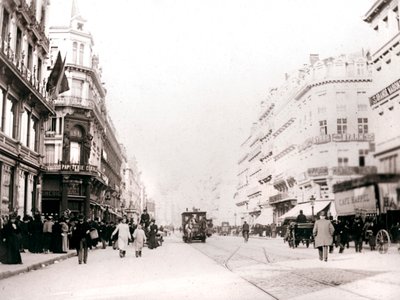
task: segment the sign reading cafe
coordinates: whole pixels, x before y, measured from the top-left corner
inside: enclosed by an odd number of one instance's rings
[[[374,188],[371,184],[371,186],[362,187],[337,193],[335,193],[335,205],[338,217],[339,216],[353,215],[357,212],[370,213],[376,213],[376,202]]]
[[[388,86],[369,98],[370,102],[370,106],[374,106],[375,105],[390,95],[400,90],[400,79],[397,80]]]

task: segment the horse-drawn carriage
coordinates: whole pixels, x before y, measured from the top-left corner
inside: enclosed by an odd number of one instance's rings
[[[400,175],[396,174],[371,174],[364,177],[343,182],[334,185],[333,190],[335,194],[335,206],[339,218],[351,218],[355,215],[359,215],[365,219],[367,217],[373,218],[377,224],[378,228],[376,235],[376,248],[381,253],[386,253],[390,246],[391,240],[398,238],[390,234],[391,230],[400,220]]]
[[[304,245],[308,248],[310,244],[314,242],[313,229],[314,223],[299,223],[292,221],[289,225],[288,229],[286,232],[286,240],[291,248],[299,247],[300,243]]]
[[[190,243],[193,241],[198,241],[205,242],[207,237],[207,225],[206,212],[202,211],[198,211],[188,212],[182,212],[182,214],[183,241],[186,243]]]

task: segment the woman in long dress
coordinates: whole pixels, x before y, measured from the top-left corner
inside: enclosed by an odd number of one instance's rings
[[[126,254],[126,250],[130,236],[129,226],[127,222],[126,218],[122,218],[117,226],[113,232],[111,236],[112,238],[117,232],[118,234],[118,239],[117,244],[118,242],[119,253],[121,258],[125,256]]]
[[[136,257],[141,257],[142,249],[146,240],[146,236],[145,233],[140,224],[138,224],[133,234],[135,251]]]

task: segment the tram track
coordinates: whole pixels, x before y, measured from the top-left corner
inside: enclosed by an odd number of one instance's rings
[[[225,252],[229,254],[224,257],[228,257],[220,264],[224,267],[231,272],[236,274],[244,280],[262,291],[274,299],[281,299],[286,297],[281,297],[266,289],[256,282],[243,276],[237,272],[236,272],[234,267],[230,266],[230,263],[233,258],[248,260],[261,264],[265,265],[269,267],[273,264],[282,268],[277,269],[270,269],[270,271],[290,272],[290,274],[299,278],[308,280],[317,284],[323,287],[332,287],[365,299],[374,300],[377,299],[350,290],[340,286],[340,284],[331,283],[323,280],[319,280],[296,272],[300,268],[291,267],[283,265],[278,262],[272,260],[270,256],[269,256],[265,247],[262,247],[263,252],[265,260],[256,259],[253,257],[239,253],[238,253],[242,246],[237,247],[232,253],[229,249],[210,244],[207,244],[207,246],[212,247]],[[215,257],[203,250],[198,247],[193,247],[211,259],[215,260]],[[355,271],[351,270],[341,270],[345,272],[356,275],[365,275],[365,273]],[[277,255],[278,257],[293,260],[293,258],[285,255]],[[274,253],[271,257],[276,256]]]

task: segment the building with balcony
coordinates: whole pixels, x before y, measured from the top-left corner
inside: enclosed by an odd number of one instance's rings
[[[286,74],[284,83],[279,87],[270,90],[266,98],[262,103],[259,118],[253,129],[256,133],[243,145],[247,150],[239,163],[240,169],[239,186],[247,185],[248,194],[260,195],[258,202],[261,212],[272,207],[266,215],[273,214],[268,219],[278,223],[281,216],[300,203],[308,202],[312,198],[317,200],[333,200],[333,187],[335,183],[376,172],[373,156],[375,135],[372,131],[371,114],[367,95],[372,81],[366,56],[363,52],[331,58],[321,59],[316,55],[310,55],[310,63],[290,74]],[[250,203],[250,199],[242,196],[238,188],[235,199],[238,206]],[[249,179],[251,174],[258,174],[258,187]],[[256,155],[257,150],[253,150],[257,142],[262,152]]]
[[[29,1],[21,0],[1,0],[0,5],[0,116],[0,220],[6,215],[13,211],[22,216],[41,209],[41,193],[44,151],[43,124],[44,120],[55,113],[52,103],[47,101],[45,87],[45,72],[46,58],[49,53],[49,40],[45,31],[47,19],[48,1],[44,0]]]
[[[399,0],[380,0],[375,2],[364,16],[364,21],[368,23],[375,32],[375,39],[371,51],[371,61],[373,84],[369,93],[369,104],[373,111],[376,122],[375,126],[376,140],[376,149],[375,156],[377,160],[378,172],[383,173],[400,174],[400,134],[398,120],[400,108],[400,35],[399,4]]]
[[[92,218],[104,218],[108,221],[113,220],[122,215],[122,210],[124,206],[121,201],[121,176],[122,150],[116,137],[116,131],[107,113],[106,106],[106,90],[102,83],[98,57],[93,51],[93,36],[85,29],[86,22],[80,14],[75,1],[64,1],[63,4],[69,4],[71,14],[67,21],[55,17],[51,20],[49,29],[51,56],[50,70],[59,52],[66,58],[65,67],[70,89],[54,100],[55,116],[49,118],[45,124],[45,152],[42,207],[43,213],[60,214],[67,210],[76,214],[80,213]],[[57,9],[64,9],[61,15],[65,16],[65,7],[60,2],[55,1],[51,11],[57,17]]]

